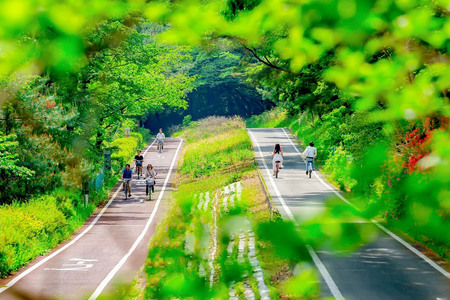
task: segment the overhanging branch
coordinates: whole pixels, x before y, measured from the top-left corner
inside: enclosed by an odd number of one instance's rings
[[[241,45],[254,56],[258,61],[271,68],[294,75],[301,75],[288,69],[283,68],[278,66],[273,63],[265,56],[262,59],[256,52],[256,50],[249,47],[243,44]]]

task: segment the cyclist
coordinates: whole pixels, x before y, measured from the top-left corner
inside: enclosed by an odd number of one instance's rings
[[[283,157],[284,155],[282,147],[281,148],[280,144],[276,144],[272,153],[271,154],[273,158],[272,162],[273,166],[273,176],[277,175],[276,174],[276,162],[279,161],[280,163],[280,168],[282,168]]]
[[[312,169],[315,170],[314,160],[317,156],[317,150],[314,146],[314,142],[310,141],[309,146],[304,150],[303,155],[306,156],[306,173],[308,176],[308,166],[311,161],[312,164]]]
[[[141,154],[141,151],[139,150],[137,150],[137,154],[134,158],[135,161],[136,171],[138,175],[142,176],[142,166],[144,158]]]
[[[146,195],[148,195],[148,188],[150,184],[152,187],[152,192],[154,192],[154,186],[156,183],[156,176],[157,174],[153,168],[154,167],[150,164],[148,164],[145,173],[145,178],[147,183],[146,186]]]
[[[122,190],[125,190],[125,184],[129,185],[128,186],[128,196],[131,197],[131,182],[133,174],[133,172],[129,164],[126,164],[125,170],[124,168],[122,172],[121,180],[123,180],[123,186]]]
[[[157,143],[158,143],[158,148],[160,143],[161,143],[162,147],[161,149],[163,149],[165,136],[162,129],[161,127],[159,130],[159,132],[156,137]]]

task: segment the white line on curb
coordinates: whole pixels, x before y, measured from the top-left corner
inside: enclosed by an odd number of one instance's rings
[[[339,289],[332,278],[327,270],[319,258],[311,247],[307,245],[307,248],[314,262],[325,281],[328,287],[333,295],[336,299],[344,299]],[[254,143],[257,148],[270,182],[275,191],[277,197],[286,213],[289,217],[292,222],[296,225],[298,224],[289,208],[286,204],[279,191],[275,183],[267,165],[264,158],[263,154],[254,134],[249,130],[247,130],[253,139]]]
[[[37,263],[16,277],[5,285],[4,287],[0,288],[0,293],[4,292],[7,289],[11,287],[19,281],[30,273],[44,264],[48,261],[56,256],[74,244],[87,233],[89,232],[101,217],[112,202],[117,196],[121,188],[121,184],[108,202],[89,226],[82,232],[78,235],[71,241],[67,244],[50,255]],[[147,150],[154,144],[155,140],[147,149]],[[147,151],[143,154],[145,155]]]
[[[448,278],[450,278],[450,273],[445,270],[415,248],[398,236],[380,224],[375,220],[370,220],[378,227],[397,241],[407,248],[412,252],[421,258],[431,266],[439,272]],[[361,210],[346,199],[338,192],[326,183],[314,172],[314,174],[318,180],[345,202],[357,210],[359,211]],[[284,128],[281,128],[291,144],[302,159],[304,161],[303,157],[302,157],[300,152],[294,144],[291,137],[289,136]]]
[[[155,216],[167,185],[179,151],[181,147],[183,141],[180,137],[180,144],[179,144],[174,157],[171,164],[167,175],[156,203],[154,208],[143,230],[139,236],[128,251],[117,264],[110,272],[100,284],[94,292],[89,298],[89,300],[92,300],[97,298],[119,270],[134,251],[142,240],[146,234]]]

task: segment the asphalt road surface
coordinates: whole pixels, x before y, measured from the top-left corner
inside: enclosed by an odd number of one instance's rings
[[[371,231],[380,233],[375,239],[350,255],[344,256],[329,249],[309,249],[314,262],[322,276],[321,297],[333,297],[337,299],[367,300],[372,299],[417,299],[423,300],[428,299],[439,300],[450,299],[450,274],[422,254],[397,236],[380,225],[370,220],[362,221],[360,226],[366,226]],[[248,129],[249,134],[253,142],[258,163],[269,191],[278,209],[284,218],[298,224],[306,220],[310,219],[324,211],[328,199],[338,197],[347,205],[351,205],[337,190],[327,182],[319,172],[314,172],[311,180],[305,175],[305,164],[300,155],[300,151],[289,132],[283,129]],[[276,143],[280,143],[284,151],[284,167],[279,174],[279,178],[272,177],[272,159],[270,154]]]
[[[116,185],[112,198],[104,208],[97,210],[80,230],[75,233],[71,240],[64,242],[46,256],[39,257],[26,267],[7,279],[0,281],[0,299],[93,299],[105,293],[113,297],[118,288],[119,283],[131,283],[140,267],[144,264],[147,257],[149,243],[156,226],[166,210],[167,200],[183,141],[177,138],[172,139],[168,138],[165,142],[164,150],[160,153],[156,153],[156,143],[152,143],[145,149],[144,166],[151,163],[158,173],[155,190],[151,201],[145,201],[145,183],[143,179],[137,180],[136,173],[132,185],[132,197],[126,200],[120,186]]]

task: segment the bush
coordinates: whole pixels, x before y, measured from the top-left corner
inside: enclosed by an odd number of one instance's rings
[[[138,129],[138,133],[143,137],[143,141],[147,144],[151,141],[151,137],[152,138],[150,129],[145,128],[141,127],[139,128]]]
[[[145,145],[143,137],[140,133],[135,132],[131,132],[130,135],[130,137],[133,137],[137,139],[138,141],[138,149],[140,149],[144,147]]]
[[[192,122],[192,116],[190,115],[186,115],[183,119],[182,126],[184,127],[188,127]]]
[[[324,171],[329,174],[332,179],[338,184],[341,190],[351,189],[356,184],[356,180],[351,177],[351,166],[353,159],[346,151],[339,147],[332,153],[326,161],[324,167]]]
[[[124,165],[131,162],[137,151],[143,143],[143,139],[141,134],[137,133],[131,133],[131,137],[125,137],[114,140],[111,145],[116,148],[112,150],[111,158],[112,162],[113,168],[116,172],[124,167]]]
[[[66,238],[71,234],[71,227],[63,212],[58,209],[59,203],[54,195],[46,195],[32,200],[26,203],[0,206],[0,276],[5,277],[35,257],[50,249]]]

